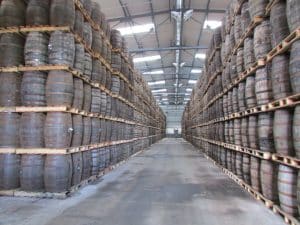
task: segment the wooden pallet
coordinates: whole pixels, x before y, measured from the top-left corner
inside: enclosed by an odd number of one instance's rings
[[[267,62],[271,62],[274,57],[283,53],[289,50],[293,43],[298,40],[300,39],[300,28],[298,28],[287,37],[280,43],[267,54],[266,59]]]

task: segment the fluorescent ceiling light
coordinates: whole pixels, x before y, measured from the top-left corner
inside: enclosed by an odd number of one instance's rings
[[[166,89],[160,89],[156,90],[152,90],[152,93],[164,92],[168,90]]]
[[[189,101],[191,99],[187,98],[184,98],[185,101]]]
[[[139,25],[127,27],[117,29],[121,32],[121,35],[129,35],[133,34],[142,33],[150,32],[150,31],[155,29],[155,27],[153,23],[148,24],[140,25]]]
[[[191,84],[196,84],[197,82],[197,80],[189,80],[188,83]]]
[[[149,61],[153,61],[161,59],[161,56],[159,55],[155,55],[151,56],[147,56],[145,57],[135,58],[133,59],[134,63],[144,62]]]
[[[187,96],[191,95],[191,93],[185,93],[186,97]]]
[[[167,101],[168,99],[167,98],[163,98],[162,101]]]
[[[192,92],[194,90],[190,88],[187,88],[186,91],[188,92]]]
[[[206,54],[202,53],[197,53],[195,56],[195,58],[204,59],[206,58]]]
[[[143,72],[144,75],[151,75],[162,74],[165,72],[162,70],[155,70],[157,71],[153,71]]]
[[[212,20],[205,20],[203,28],[206,29],[215,29],[221,26],[222,25],[222,21]]]
[[[198,73],[202,73],[202,70],[200,69],[193,69],[192,68],[191,73],[195,74]]]
[[[161,80],[163,81],[148,82],[149,87],[150,86],[155,85],[165,84],[165,80]]]

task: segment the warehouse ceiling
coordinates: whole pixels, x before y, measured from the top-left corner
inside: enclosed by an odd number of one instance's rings
[[[130,34],[124,36],[128,43],[128,47],[134,58],[142,58],[148,56],[153,56],[145,62],[136,62],[134,67],[141,72],[150,86],[159,103],[163,106],[176,105],[183,105],[189,100],[190,94],[195,82],[202,74],[198,72],[203,68],[204,63],[203,54],[205,54],[212,36],[213,30],[209,27],[204,27],[204,21],[220,21],[225,13],[225,9],[230,0],[97,0],[111,25],[113,29],[131,28],[128,33],[133,29],[140,33]],[[195,57],[197,53],[200,53],[200,58]],[[129,31],[125,29],[124,32]]]

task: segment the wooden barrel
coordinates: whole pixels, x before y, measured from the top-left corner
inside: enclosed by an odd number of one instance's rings
[[[122,61],[121,54],[116,52],[113,52],[112,55],[112,68],[118,71],[121,71],[122,65]]]
[[[92,50],[96,53],[101,54],[102,49],[102,45],[105,43],[102,43],[102,39],[101,36],[100,31],[93,30],[92,33],[93,31],[92,36]]]
[[[291,86],[292,88],[293,94],[298,94],[300,91],[300,71],[299,67],[300,61],[300,40],[294,42],[291,47],[290,56],[289,69]]]
[[[73,1],[65,0],[51,0],[50,15],[50,24],[54,26],[69,26],[72,28],[74,27],[75,21],[75,5]]]
[[[247,1],[249,2],[249,9],[251,20],[254,20],[255,17],[260,16],[264,16],[266,11],[266,7],[269,2],[268,0],[251,0]]]
[[[72,67],[73,67],[74,63],[75,55],[75,43],[73,34],[65,32],[60,31],[56,31],[52,33],[51,34],[48,49],[49,57],[48,55],[49,64],[58,65],[68,65]]]
[[[100,26],[102,22],[103,17],[102,16],[101,9],[100,5],[96,2],[92,2],[92,8],[91,17],[94,22]]]
[[[286,97],[292,94],[291,83],[290,85],[289,68],[289,55],[285,54],[280,54],[282,55],[275,56],[272,60],[272,71],[271,75],[272,85],[272,90],[273,98],[276,100]]]
[[[286,6],[286,1],[276,1],[273,5],[270,12],[270,22],[272,34],[271,39],[272,37],[272,47],[274,47],[281,42],[284,38],[288,36],[289,32],[288,23],[287,25]]]
[[[90,48],[92,47],[92,39],[93,37],[92,32],[92,28],[89,22],[84,22],[83,33],[83,38],[87,46]]]
[[[100,120],[97,118],[92,118],[91,121],[92,121],[91,123],[92,127],[91,132],[91,139],[90,143],[92,144],[96,144],[100,142],[100,135],[101,129]]]
[[[22,190],[27,191],[33,192],[38,191],[43,191],[44,189],[44,174],[45,156],[43,155],[31,155],[23,154],[21,158],[20,182],[21,188]]]
[[[73,94],[74,96],[73,90],[74,86],[73,85],[73,77],[71,73],[69,72],[62,71],[56,70],[52,70],[54,71],[49,71],[47,80],[46,85],[46,95],[47,105],[50,106],[72,106],[73,100]]]
[[[98,175],[100,170],[100,153],[98,148],[91,150],[91,155],[92,159],[91,164],[91,173],[92,177],[94,175]]]
[[[89,178],[91,176],[91,172],[92,158],[91,151],[86,151],[82,153],[83,163],[83,167],[81,180],[85,180]]]
[[[236,172],[237,176],[241,179],[243,179],[243,163],[242,159],[243,161],[242,154],[244,153],[236,152]]]
[[[270,200],[276,202],[278,199],[278,188],[277,184],[278,168],[277,164],[274,163],[274,162],[266,160],[261,160],[260,171],[260,177],[262,192],[265,197]]]
[[[286,9],[287,19],[290,32],[292,32],[300,26],[300,17],[299,13],[300,9],[300,2],[297,0],[288,0],[287,2]]]
[[[249,69],[255,61],[254,48],[254,43],[252,38],[246,38],[244,41],[244,67],[245,69]]]
[[[238,108],[240,112],[243,111],[247,110],[246,109],[245,93],[246,84],[245,82],[241,82],[240,84],[239,82],[238,89]]]
[[[97,59],[93,59],[92,63],[93,63],[92,75],[91,78],[93,82],[101,83],[100,82],[101,80],[102,66],[101,62]]]
[[[274,152],[274,147],[273,128],[273,113],[269,112],[271,113],[260,113],[258,116],[258,129],[259,143],[259,147],[261,151],[270,152]]]
[[[103,171],[104,170],[106,165],[105,164],[106,156],[106,152],[105,148],[100,148],[99,151],[99,156],[100,162],[99,167],[99,171]]]
[[[47,74],[43,72],[35,71],[29,71],[23,73],[21,85],[21,102],[23,106],[45,106],[46,104],[46,98],[45,91],[47,76]]]
[[[18,188],[20,184],[19,180],[20,166],[20,155],[12,154],[0,154],[0,190],[5,190],[14,189]],[[0,124],[0,133],[2,133],[3,127],[2,129],[2,124]],[[0,114],[0,118],[2,117]],[[2,146],[2,141],[1,144]]]
[[[102,64],[100,75],[100,83],[105,86],[106,86],[106,83],[108,79],[109,79],[111,78],[107,76],[106,67]],[[110,86],[109,88],[107,87],[105,88],[110,89]]]
[[[275,146],[276,152],[282,155],[294,156],[293,142],[292,135],[291,135],[293,130],[292,126],[293,120],[293,113],[291,110],[287,109],[279,109],[275,111],[274,120],[274,125],[273,129]]]
[[[249,147],[254,149],[258,149],[258,131],[257,120],[257,116],[249,116],[248,119],[248,141]]]
[[[234,21],[234,33],[235,43],[238,43],[240,38],[242,35],[241,20],[241,15],[237,15]]]
[[[108,90],[110,90],[112,86],[112,76],[110,71],[108,70],[106,70],[106,73],[105,86]]]
[[[111,43],[113,48],[120,49],[122,48],[122,39],[121,32],[118,30],[113,29],[111,32]]]
[[[249,4],[246,0],[245,4],[244,2],[241,8],[241,26],[242,32],[243,34],[249,25],[251,21],[249,10]]]
[[[44,113],[34,113],[28,112],[30,113],[22,113],[20,123],[19,136],[20,134],[20,143],[22,148],[43,148],[44,146],[44,125],[46,117]]]
[[[76,44],[75,47],[75,53],[74,64],[74,68],[78,71],[83,74],[85,70],[85,55],[84,46],[81,44]]]
[[[241,134],[241,120],[239,119],[234,119],[234,144],[237,145],[241,146],[242,145]]]
[[[223,88],[227,87],[230,83],[230,78],[231,80],[230,75],[230,66],[228,63],[222,73],[222,84]]]
[[[229,115],[228,110],[228,108],[227,95],[223,95],[222,102],[223,104],[224,116],[228,116]]]
[[[251,183],[250,168],[251,168],[250,165],[250,155],[243,153],[242,154],[242,167],[243,179],[246,183],[250,185]]]
[[[24,49],[25,61],[25,65],[32,66],[36,66],[48,64],[48,44],[49,40],[48,36],[44,33],[38,32],[31,32],[27,34],[27,36]]]
[[[20,90],[21,88],[21,75],[18,73],[9,73],[4,72],[0,73],[0,105],[1,107],[14,106],[20,106],[21,102]]]
[[[18,136],[19,131],[20,119],[20,115],[16,113],[0,113],[0,147],[3,148],[14,148],[19,147],[19,134]]]
[[[242,146],[247,147],[249,146],[248,141],[248,118],[245,117],[241,119],[241,134]]]
[[[81,110],[83,106],[84,95],[83,84],[83,80],[82,80],[78,78],[74,78],[73,82],[74,88],[73,93],[74,91],[74,94],[72,106],[74,108]]]
[[[90,85],[91,84],[84,83],[83,89],[84,91],[83,105],[83,109],[84,111],[89,112],[91,108],[92,94],[92,89]]]
[[[229,115],[233,113],[232,97],[232,91],[229,91],[227,95],[227,105],[228,109],[227,107],[228,113]]]
[[[44,129],[45,143],[45,147],[48,148],[66,148],[70,147],[72,138],[73,127],[72,126],[72,119],[71,114],[67,113],[59,112],[48,112],[46,118]]]
[[[231,171],[232,169],[232,155],[231,157],[232,153],[231,150],[227,149],[226,152],[226,168]]]
[[[279,164],[278,175],[278,189],[280,206],[283,211],[289,214],[294,216],[298,216],[297,197],[297,170],[291,167],[286,166],[281,164],[280,166]]]
[[[236,161],[236,153],[237,152],[233,151],[231,153],[231,171],[235,174],[237,174]]]
[[[72,115],[73,131],[72,139],[71,144],[72,147],[80,146],[82,145],[83,135],[83,129],[84,131],[83,124],[83,120],[81,115]]]
[[[100,141],[98,142],[102,143],[105,142],[106,134],[106,121],[103,119],[101,119],[100,122],[100,130],[101,128],[100,135]]]
[[[244,72],[244,52],[243,48],[239,48],[237,49],[236,64],[236,70],[239,75],[241,73]]]
[[[89,117],[83,117],[83,130],[82,145],[88,145],[90,144],[91,134],[92,125],[91,124],[91,118]]]
[[[74,30],[77,35],[79,35],[79,37],[83,38],[84,36],[84,17],[82,13],[80,12],[82,11],[76,10],[75,13],[75,17]]]
[[[251,156],[250,161],[250,169],[251,185],[254,190],[260,192],[261,188],[260,177],[260,159],[253,156]]]
[[[83,6],[86,11],[88,14],[89,15],[91,15],[92,11],[92,5],[93,7],[92,0],[84,0],[83,2]]]
[[[255,107],[257,103],[256,101],[255,88],[255,78],[254,76],[250,76],[246,78],[245,95],[247,108]]]
[[[47,192],[52,192],[57,193],[64,192],[68,191],[71,186],[72,178],[72,160],[71,155],[47,155],[46,158],[45,163],[44,176],[44,180],[45,188]]]
[[[232,91],[232,104],[233,112],[237,112],[239,111],[238,98],[238,93],[239,95],[237,87],[234,87]]]
[[[300,106],[296,106],[294,111],[293,124],[293,142],[295,153],[298,158],[300,158]]]
[[[78,152],[71,155],[72,157],[72,173],[71,186],[73,186],[79,184],[81,181],[83,166],[82,152]]]
[[[106,110],[105,115],[110,116],[111,116],[111,105],[112,97],[108,95],[106,97],[107,100],[106,105]]]
[[[255,28],[254,33],[254,52],[256,60],[263,59],[266,55],[272,48],[271,41],[271,29],[269,20],[265,20]]]
[[[106,114],[107,100],[107,94],[103,91],[101,91],[101,107],[100,112],[103,116],[104,115]]]
[[[0,39],[0,67],[16,66],[23,65],[24,61],[24,38],[18,34],[6,33],[5,34],[1,34]]]
[[[267,65],[261,68],[257,69],[255,79],[255,89],[256,99],[257,105],[261,105],[269,103],[273,99],[272,94],[272,86],[271,69],[270,64],[267,64]]]
[[[92,88],[91,94],[92,92],[91,108],[91,112],[98,113],[100,113],[101,107],[101,93],[100,89],[96,88]]]
[[[25,20],[26,8],[25,2],[22,0],[3,0],[1,1],[0,12],[0,27],[22,26],[26,25],[25,24]]]
[[[92,65],[93,67],[92,59],[89,53],[85,53],[85,60],[84,75],[85,75],[89,78],[91,78],[92,74]]]
[[[112,75],[112,84],[111,91],[115,94],[119,94],[120,90],[120,78],[118,76]]]
[[[30,26],[37,25],[49,25],[49,14],[50,4],[50,0],[42,0],[44,1],[36,0],[29,0],[27,5],[26,14],[26,25],[32,25]]]

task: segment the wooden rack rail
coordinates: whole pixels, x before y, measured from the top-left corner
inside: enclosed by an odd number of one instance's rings
[[[124,144],[133,142],[144,139],[151,138],[162,135],[160,134],[156,135],[154,135],[143,137],[135,138],[127,140],[123,140],[107,142],[100,143],[96,144],[92,144],[83,146],[64,148],[61,149],[45,148],[0,148],[0,154],[40,154],[51,155],[49,154],[59,155],[72,154],[74,153],[87,151],[99,148],[107,147],[111,146]]]
[[[223,147],[225,148],[233,151],[245,153],[265,160],[269,160],[282,164],[298,169],[300,169],[300,159],[290,156],[282,155],[275,153],[270,152],[266,152],[259,150],[232,144],[227,143],[209,139],[201,137],[189,136],[192,137],[192,138],[207,142],[208,143]]]

